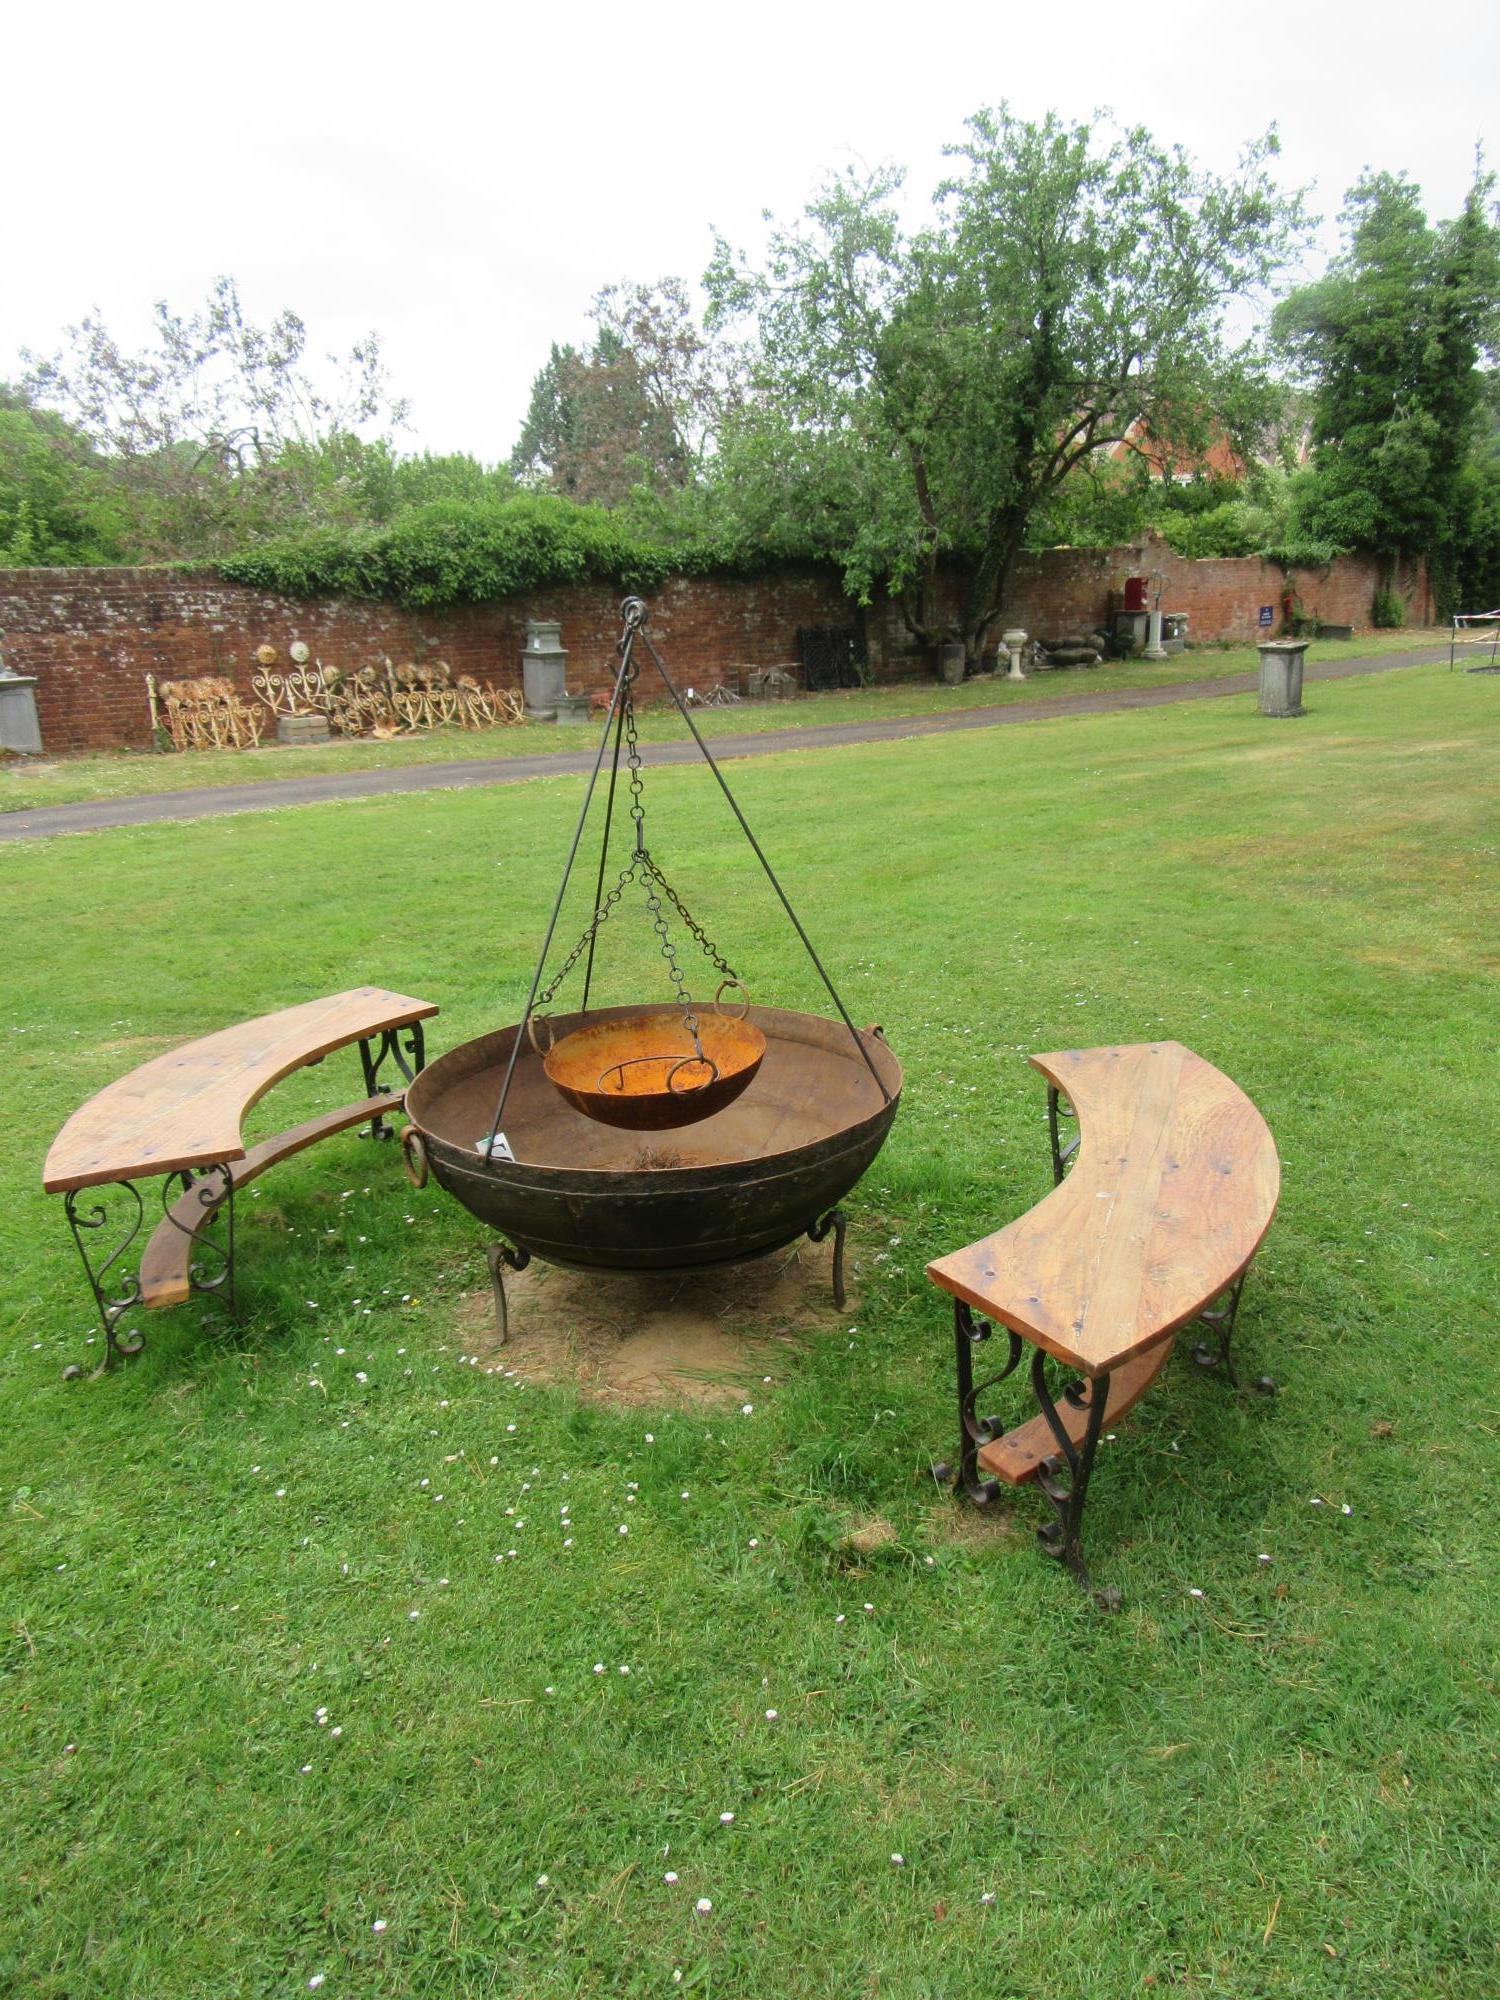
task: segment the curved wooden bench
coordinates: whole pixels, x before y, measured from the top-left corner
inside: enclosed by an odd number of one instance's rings
[[[974,1500],[993,1498],[994,1482],[1037,1479],[1059,1504],[1059,1521],[1044,1531],[1044,1544],[1082,1574],[1077,1523],[1102,1423],[1119,1419],[1146,1391],[1164,1366],[1177,1330],[1203,1318],[1219,1333],[1214,1359],[1229,1368],[1228,1346],[1241,1283],[1276,1211],[1281,1175],[1274,1141],[1259,1112],[1234,1082],[1177,1041],[1041,1054],[1030,1060],[1048,1081],[1056,1187],[1035,1207],[999,1231],[929,1264],[928,1275],[954,1298],[961,1432],[960,1481]],[[1017,1367],[1023,1343],[1033,1347],[1032,1380],[1040,1415],[1008,1432],[976,1415],[975,1398]],[[972,1355],[994,1325],[1010,1335],[1008,1365],[975,1390]],[[1079,1120],[1077,1150],[1058,1145],[1057,1117],[1064,1100]],[[1070,1390],[1055,1398],[1046,1384],[1048,1355],[1076,1378]]]
[[[232,1301],[234,1191],[275,1163],[344,1128],[367,1123],[375,1134],[384,1134],[383,1115],[401,1107],[407,1082],[423,1063],[423,1021],[439,1012],[435,1004],[368,985],[237,1024],[154,1058],[97,1094],[68,1120],[49,1150],[42,1176],[45,1190],[60,1194],[104,1324],[104,1366],[144,1345],[139,1333],[117,1338],[117,1322],[125,1312],[180,1304],[194,1291],[224,1290]],[[367,1095],[247,1149],[241,1131],[248,1112],[280,1079],[352,1043],[358,1043]],[[163,1215],[133,1276],[125,1259],[144,1223],[145,1210],[136,1179],[166,1175]],[[123,1239],[110,1250],[108,1202],[118,1191],[125,1218]],[[399,1088],[381,1088],[378,1074],[389,1057],[405,1080]],[[223,1244],[203,1231],[225,1207],[229,1220]],[[170,1201],[173,1180],[184,1184],[179,1198]]]
[[[368,986],[293,1007],[219,1031],[149,1061],[94,1096],[67,1121],[50,1148],[42,1174],[46,1192],[65,1192],[149,1174],[179,1172],[245,1158],[241,1127],[247,1113],[280,1079],[340,1048],[406,1027],[438,1013],[436,1005]]]

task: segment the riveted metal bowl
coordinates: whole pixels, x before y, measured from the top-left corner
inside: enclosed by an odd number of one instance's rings
[[[752,1258],[788,1245],[822,1218],[853,1187],[878,1153],[896,1116],[902,1084],[901,1067],[877,1028],[861,1031],[858,1048],[842,1022],[778,1009],[751,1008],[747,1018],[765,1039],[765,1055],[735,1100],[680,1133],[642,1133],[584,1116],[549,1080],[540,1057],[523,1036],[502,1127],[515,1160],[486,1160],[482,1154],[518,1028],[514,1025],[461,1045],[427,1065],[407,1091],[406,1112],[419,1132],[433,1177],[474,1215],[520,1248],[559,1265],[616,1270],[682,1270]],[[576,1028],[656,1014],[680,1021],[680,1009],[670,1005],[601,1010],[556,1019],[557,1046]]]
[[[543,1058],[544,1073],[569,1102],[591,1119],[634,1130],[672,1130],[707,1118],[731,1103],[751,1083],[767,1051],[765,1034],[749,1020],[707,1011],[698,1016],[700,1056],[680,1009],[656,1010],[590,1022],[554,1042]]]

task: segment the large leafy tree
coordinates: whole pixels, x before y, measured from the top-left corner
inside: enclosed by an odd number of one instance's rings
[[[1437,573],[1450,573],[1467,485],[1465,474],[1484,427],[1486,382],[1482,361],[1493,358],[1500,289],[1500,237],[1490,211],[1493,177],[1477,176],[1460,214],[1450,222],[1430,225],[1418,189],[1406,176],[1378,173],[1363,177],[1346,199],[1344,249],[1321,280],[1294,292],[1276,309],[1276,337],[1312,390],[1312,466],[1298,493],[1295,526],[1304,539],[1335,546],[1430,555]]]
[[[901,177],[891,170],[833,180],[793,226],[776,228],[758,268],[720,242],[708,277],[711,328],[749,327],[748,365],[754,389],[727,424],[715,471],[726,514],[763,539],[833,556],[862,600],[880,586],[894,594],[914,634],[928,643],[960,636],[975,660],[1004,612],[1008,576],[1033,521],[1073,473],[1110,444],[1141,436],[1191,455],[1223,429],[1245,436],[1264,426],[1270,386],[1225,329],[1231,306],[1270,280],[1302,222],[1300,200],[1279,194],[1268,171],[1274,133],[1249,147],[1234,175],[1212,176],[1138,129],[1107,138],[1054,116],[1028,123],[1001,107],[972,117],[928,226],[908,235],[896,210]],[[951,555],[966,559],[970,585],[957,609],[945,602],[940,569]]]

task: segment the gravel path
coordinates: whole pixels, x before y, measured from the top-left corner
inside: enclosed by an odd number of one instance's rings
[[[582,751],[327,774],[232,786],[194,789],[0,813],[0,842],[415,792],[517,783],[540,777],[586,773],[594,761],[596,746]],[[717,761],[1018,725],[1079,715],[1156,708],[1198,699],[1248,694],[1255,690],[1258,676],[1252,674],[1145,689],[1088,692],[1035,704],[1021,702],[942,715],[801,728],[707,739]],[[1307,682],[1328,681],[1445,661],[1446,648],[1307,665]],[[643,762],[650,767],[692,762],[700,755],[691,740],[642,747]]]

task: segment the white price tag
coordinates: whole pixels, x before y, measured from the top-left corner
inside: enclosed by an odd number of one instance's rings
[[[487,1136],[476,1142],[475,1149],[481,1157],[514,1163],[515,1157],[504,1132],[497,1132],[492,1139]]]

